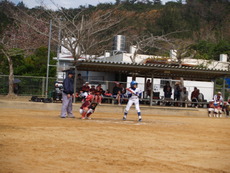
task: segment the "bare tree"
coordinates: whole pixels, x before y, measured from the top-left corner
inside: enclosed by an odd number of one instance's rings
[[[7,59],[9,66],[9,87],[8,96],[12,98],[16,96],[14,93],[14,87],[13,89],[14,83],[14,59],[18,57],[19,56],[25,56],[23,55],[30,53],[32,49],[33,50],[41,46],[43,42],[44,42],[42,38],[38,39],[35,41],[33,39],[37,37],[35,33],[29,30],[28,26],[17,24],[19,23],[15,23],[10,26],[6,27],[0,37],[0,44],[2,45],[0,51],[5,57]]]
[[[111,34],[115,35],[122,32],[127,29],[121,28],[117,32],[114,28],[125,19],[117,12],[117,8],[113,9],[103,10],[96,10],[90,13],[83,10],[75,9],[77,10],[68,10],[61,8],[60,9],[57,5],[58,9],[57,11],[45,10],[41,10],[35,13],[30,14],[25,11],[20,10],[20,9],[16,12],[12,10],[12,14],[14,14],[14,19],[21,23],[25,24],[41,35],[48,37],[48,32],[44,31],[44,28],[39,27],[38,24],[45,25],[49,26],[49,20],[52,20],[52,24],[54,29],[53,34],[52,41],[59,45],[67,49],[72,55],[76,64],[79,58],[88,54],[94,55],[93,54],[101,52],[106,49],[100,45],[111,40],[112,40]],[[57,36],[61,31],[61,42]],[[74,82],[76,87],[76,74]],[[77,72],[77,69],[75,65],[75,72]],[[41,16],[46,16],[45,18]]]
[[[175,39],[170,36],[173,35],[173,34],[181,32],[186,32],[184,31],[178,31],[170,33],[164,35],[156,36],[152,35],[152,34],[141,36],[136,36],[132,38],[132,43],[135,47],[135,52],[130,57],[131,61],[134,63],[136,62],[136,58],[138,53],[141,52],[148,52],[149,50],[154,48],[159,50],[162,52],[166,52],[168,53],[170,49],[177,50],[177,56],[178,64],[181,64],[182,60],[185,56],[189,54],[190,47],[193,42],[191,41],[186,41],[179,39]]]
[[[170,49],[176,50],[176,57],[179,65],[181,65],[183,59],[187,57],[191,57],[195,54],[194,53],[191,49],[191,46],[194,42],[191,40],[185,40],[177,39],[173,39],[169,42],[170,44]]]
[[[39,10],[34,13],[30,14],[25,11],[19,10],[17,12],[13,11],[14,18],[21,23],[27,24],[27,26],[31,28],[40,34],[48,37],[48,32],[43,30],[45,29],[40,27],[41,23],[43,27],[45,25],[49,26],[49,20],[52,20],[53,35],[52,40],[57,43],[59,43],[58,36],[58,30],[61,30],[61,40],[60,45],[69,50],[75,60],[77,60],[83,55],[88,53],[92,54],[96,52],[98,53],[98,45],[99,45],[112,39],[111,33],[117,34],[122,32],[126,29],[121,29],[116,33],[114,33],[114,28],[125,19],[119,15],[118,16],[117,8],[113,9],[103,10],[96,10],[90,13],[83,10],[75,9],[77,10],[68,10],[61,8],[60,9],[57,5],[58,11],[44,10]]]

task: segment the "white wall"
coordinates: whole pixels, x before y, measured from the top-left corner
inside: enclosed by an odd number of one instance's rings
[[[209,82],[193,81],[189,81],[185,80],[184,83],[185,88],[186,86],[188,93],[189,91],[189,99],[191,98],[191,94],[194,89],[194,87],[197,87],[204,96],[204,99],[208,101],[211,100],[212,100],[213,96],[214,84],[214,82]],[[161,88],[160,83],[161,79],[156,79],[156,78],[154,79],[153,88],[154,92],[160,92],[160,97],[163,96],[164,96],[163,88]],[[137,77],[136,80],[138,83],[138,88],[139,88],[144,91],[144,78]],[[129,88],[132,77],[128,77],[127,79],[128,85],[127,85]],[[148,78],[146,79],[150,79],[150,80],[152,79]],[[172,93],[172,97],[173,99],[173,95]],[[172,88],[173,90],[173,85]],[[170,80],[169,78],[168,80]],[[173,91],[174,93],[174,90]]]

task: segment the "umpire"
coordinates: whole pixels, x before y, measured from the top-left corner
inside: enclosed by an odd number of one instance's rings
[[[68,74],[68,76],[64,79],[63,84],[62,101],[61,117],[60,115],[61,118],[66,118],[68,113],[68,117],[71,118],[75,118],[72,112],[72,104],[74,93],[74,82],[73,75],[74,75],[73,71],[69,71]]]

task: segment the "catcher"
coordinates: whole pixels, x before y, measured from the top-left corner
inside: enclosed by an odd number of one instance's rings
[[[124,111],[123,121],[127,119],[127,115],[130,108],[134,103],[135,105],[135,107],[137,111],[138,117],[138,121],[140,122],[142,121],[141,112],[139,106],[139,97],[141,96],[142,92],[139,88],[137,88],[138,83],[136,81],[132,81],[130,84],[131,86],[130,88],[126,88],[128,97],[129,99],[126,107]]]
[[[81,107],[80,108],[81,119],[91,119],[90,116],[93,112],[94,114],[95,108],[96,110],[97,103],[92,102],[94,98],[94,96],[90,94],[90,95],[87,96],[85,100],[85,102],[83,102]]]

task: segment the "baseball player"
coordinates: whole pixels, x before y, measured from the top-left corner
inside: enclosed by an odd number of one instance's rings
[[[142,91],[138,88],[137,87],[138,83],[136,81],[132,81],[130,84],[131,87],[130,88],[126,88],[128,97],[129,99],[126,107],[124,111],[124,115],[123,120],[126,120],[127,119],[127,115],[130,108],[134,103],[135,105],[135,107],[137,111],[138,117],[138,121],[140,122],[142,121],[141,112],[139,106],[139,98],[141,95],[143,91]]]
[[[222,117],[222,109],[220,103],[221,102],[214,102],[214,113],[216,117]]]
[[[209,102],[208,115],[210,117],[212,117],[212,114],[215,118],[215,115],[214,110],[215,112],[214,100],[212,100]]]
[[[80,114],[82,115],[81,118],[82,119],[91,119],[90,116],[93,112],[94,114],[95,109],[97,105],[97,103],[93,103],[92,100],[93,102],[94,96],[90,94],[86,97],[84,104],[83,102],[82,105],[80,108]]]

